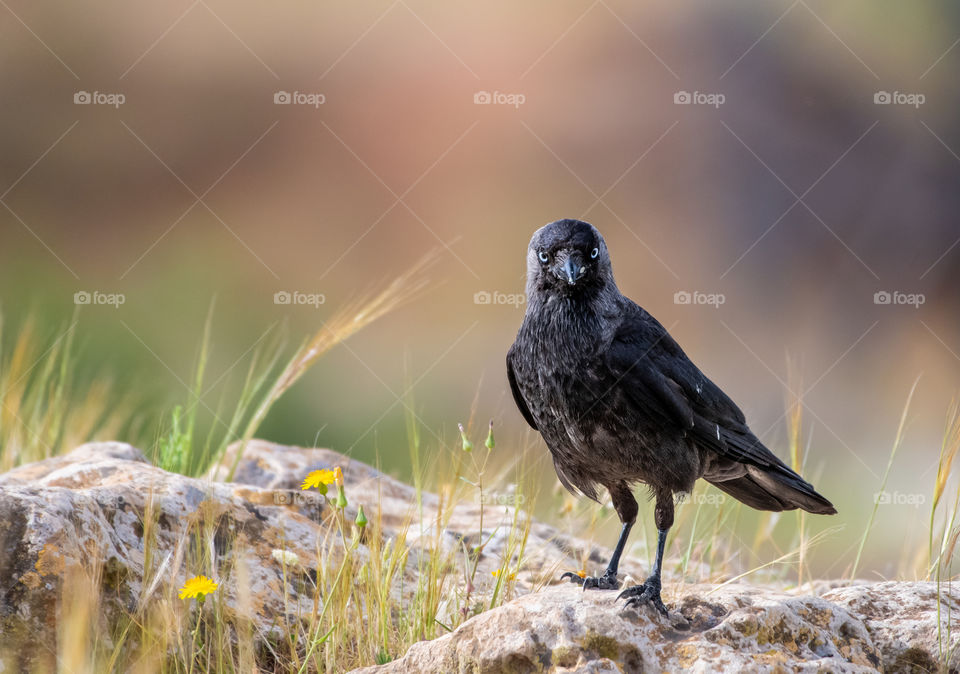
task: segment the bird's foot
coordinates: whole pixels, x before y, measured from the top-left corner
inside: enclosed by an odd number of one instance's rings
[[[580,575],[570,572],[565,572],[560,579],[567,579],[574,583],[582,586],[584,590],[589,589],[614,590],[619,588],[620,584],[615,573],[604,573],[604,575],[597,577],[586,576],[582,577]]]
[[[626,589],[618,595],[617,599],[627,598],[626,606],[639,606],[646,603],[650,604],[659,611],[662,615],[667,616],[668,612],[661,599],[661,582],[659,576],[654,575],[648,578],[643,584],[630,587]]]

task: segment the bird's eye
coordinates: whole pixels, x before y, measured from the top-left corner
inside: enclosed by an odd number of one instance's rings
[[[599,253],[599,248],[596,247],[592,250],[590,255],[591,259],[595,259],[598,257]]]
[[[542,251],[541,250],[538,254],[538,256],[539,260],[543,263],[547,263],[549,260],[549,256],[546,252]]]

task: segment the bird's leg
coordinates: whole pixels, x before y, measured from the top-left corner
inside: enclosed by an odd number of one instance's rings
[[[619,589],[618,571],[619,561],[634,522],[629,522],[623,524],[618,542],[605,571],[602,576],[596,577],[589,576],[583,577],[571,572],[564,573],[560,578],[567,579],[574,583],[582,585],[584,589]]]
[[[627,598],[626,606],[634,606],[649,602],[663,615],[667,616],[667,610],[661,599],[661,574],[662,558],[667,534],[667,530],[658,530],[658,545],[656,561],[653,572],[642,585],[638,585],[625,589],[616,599]]]
[[[620,560],[634,522],[630,521],[623,524],[619,538],[604,575],[613,577],[615,579],[617,575]]]
[[[658,540],[656,558],[653,571],[643,584],[624,589],[617,598],[627,598],[626,606],[636,606],[648,602],[662,614],[667,616],[667,610],[661,599],[661,576],[662,562],[667,534],[669,529],[672,525],[674,512],[672,494],[667,494],[665,499],[658,494],[655,510],[655,520],[658,530]]]
[[[638,511],[638,506],[627,483],[622,482],[609,489],[616,511],[623,524],[619,538],[606,570],[601,577],[582,577],[571,572],[564,573],[561,577],[582,585],[584,589],[618,589],[620,585],[617,575],[620,560]]]

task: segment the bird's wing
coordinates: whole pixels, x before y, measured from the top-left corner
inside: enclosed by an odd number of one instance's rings
[[[608,365],[629,398],[646,412],[660,415],[666,423],[674,423],[687,431],[699,446],[711,449],[722,457],[768,469],[789,468],[754,436],[746,424],[744,414],[731,399],[696,367],[662,325],[635,304],[625,315],[613,338],[608,354]]]
[[[513,365],[514,348],[512,345],[506,356],[507,373],[512,395],[519,410],[527,422],[534,430],[538,430],[537,426],[527,404],[520,391],[517,383]]]

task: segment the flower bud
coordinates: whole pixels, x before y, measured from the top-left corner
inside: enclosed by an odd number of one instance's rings
[[[473,443],[469,440],[467,436],[463,424],[458,424],[461,436],[462,444],[462,449],[467,452],[472,452],[473,448]]]

